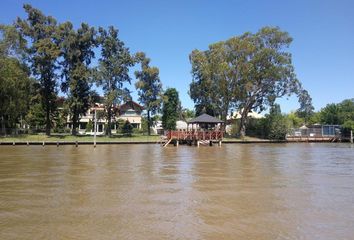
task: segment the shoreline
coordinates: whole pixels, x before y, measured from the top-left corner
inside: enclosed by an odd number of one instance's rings
[[[33,145],[42,146],[49,145],[53,146],[68,145],[77,145],[75,146],[84,145],[90,145],[94,146],[94,141],[6,141],[4,142],[0,142],[0,146],[26,146]],[[298,141],[276,140],[270,140],[259,140],[230,140],[222,141],[222,144],[254,144],[265,143],[263,144],[269,143],[273,144],[298,143],[332,143],[327,141]],[[139,144],[157,144],[161,145],[161,142],[157,141],[97,141],[95,145],[116,145]],[[340,143],[346,143],[345,141]]]

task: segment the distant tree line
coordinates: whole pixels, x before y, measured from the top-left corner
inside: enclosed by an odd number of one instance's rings
[[[270,139],[281,140],[285,139],[287,133],[289,133],[292,129],[296,129],[304,125],[308,126],[317,124],[328,125],[340,125],[342,133],[349,136],[350,131],[354,129],[354,99],[347,99],[339,103],[328,104],[317,112],[314,112],[309,116],[304,117],[300,111],[291,112],[287,114],[281,113],[280,107],[278,104],[274,104],[270,109],[269,113],[265,115],[265,118],[261,119],[249,119],[247,130],[247,135]],[[233,129],[233,133],[235,134],[238,132]],[[240,124],[236,120],[235,125]]]
[[[133,66],[140,64],[142,70],[136,70],[135,75],[137,80],[135,84],[139,97],[138,101],[143,105],[147,113],[147,127],[149,134],[152,123],[152,116],[161,111],[161,107],[164,103],[162,84],[159,77],[159,69],[150,65],[150,59],[142,52],[132,54],[118,36],[118,29],[112,26],[107,29],[101,27],[95,28],[83,22],[77,30],[71,22],[58,23],[56,19],[51,16],[46,16],[39,10],[25,3],[24,8],[27,14],[27,19],[17,18],[13,25],[0,25],[0,111],[1,133],[6,135],[6,129],[16,129],[19,122],[28,124],[33,127],[44,128],[46,134],[50,135],[53,128],[65,127],[65,120],[68,115],[72,123],[72,134],[76,135],[80,119],[95,102],[100,101],[104,104],[105,110],[102,115],[107,121],[106,134],[111,135],[112,120],[118,112],[113,111],[113,106],[131,98],[130,93],[126,86],[132,82],[129,71]],[[104,95],[101,100],[93,86],[102,88]],[[97,66],[93,66],[92,61],[95,57],[99,60]],[[67,96],[63,97],[58,96],[60,91]],[[57,111],[59,106],[62,111]]]

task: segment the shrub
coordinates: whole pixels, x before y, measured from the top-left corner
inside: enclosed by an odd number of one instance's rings
[[[93,126],[93,125],[91,118],[87,124],[85,132],[92,132],[94,127]]]
[[[122,132],[124,136],[131,136],[133,131],[133,128],[129,121],[127,120],[122,127]]]

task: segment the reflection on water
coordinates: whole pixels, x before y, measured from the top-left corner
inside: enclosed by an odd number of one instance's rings
[[[203,147],[199,148],[186,146],[162,148],[157,145],[100,145],[95,149],[91,146],[62,146],[58,147],[20,146],[1,146],[0,151],[0,239],[352,239],[354,233],[354,150],[350,145],[342,144],[261,144],[257,145],[225,145],[221,147]]]

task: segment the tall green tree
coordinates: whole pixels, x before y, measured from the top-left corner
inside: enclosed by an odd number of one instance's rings
[[[238,107],[241,112],[240,131],[241,136],[245,136],[247,116],[250,111],[262,111],[268,106],[272,106],[277,98],[287,95],[296,94],[302,96],[299,94],[306,94],[295,74],[290,53],[286,51],[292,41],[292,39],[287,32],[283,32],[278,28],[264,27],[255,34],[247,34],[244,40],[251,42],[254,47],[250,54],[246,72],[242,78],[239,88]],[[306,104],[312,106],[310,98],[301,98],[300,96],[299,101],[308,100]]]
[[[327,104],[326,107],[322,108],[320,112],[320,117],[321,123],[328,124],[332,124],[336,125],[337,124],[341,124],[340,115],[340,109],[338,105],[334,103],[330,104]]]
[[[141,71],[136,71],[135,75],[138,80],[135,85],[138,92],[139,97],[139,101],[144,107],[147,112],[148,128],[148,135],[151,135],[151,115],[156,114],[159,110],[161,106],[162,98],[161,100],[162,88],[162,84],[159,77],[159,69],[156,67],[149,67],[150,59],[143,53],[137,53],[136,56],[137,61],[141,63]]]
[[[45,119],[45,115],[46,113],[41,102],[41,97],[40,93],[41,87],[39,82],[35,80],[34,79],[31,83],[30,94],[29,105],[29,109],[25,117],[25,119],[27,123],[31,128],[31,129],[36,131],[45,129],[46,124]]]
[[[164,98],[162,112],[162,125],[164,129],[169,130],[175,130],[176,128],[176,120],[177,122],[179,116],[178,109],[180,102],[178,93],[176,89],[174,88],[169,88],[165,91],[164,96]]]
[[[24,57],[26,57],[25,46],[25,41],[13,25],[0,25],[0,121],[1,125],[0,134],[11,133],[5,129],[12,129],[16,128],[16,123],[18,123],[20,118],[25,116],[28,110],[28,105],[30,94],[31,79],[29,77],[30,72],[24,61]]]
[[[16,26],[24,38],[28,39],[27,52],[29,56],[28,60],[33,75],[40,83],[41,88],[40,92],[42,105],[46,113],[46,134],[50,136],[51,124],[51,115],[55,110],[55,103],[57,88],[57,72],[58,66],[57,62],[60,52],[57,21],[52,16],[45,16],[40,10],[33,8],[30,4],[25,4],[24,8],[27,14],[27,19],[18,18],[16,22]]]
[[[347,121],[354,121],[354,99],[347,99],[337,104],[333,103],[331,104],[327,104],[326,107],[322,108],[319,113],[321,123],[326,124],[332,124],[339,125],[343,124]]]
[[[118,38],[118,30],[111,26],[107,30],[99,27],[99,42],[101,46],[101,57],[99,60],[99,65],[97,75],[98,78],[97,85],[102,86],[104,93],[104,103],[106,111],[106,117],[108,125],[106,129],[106,134],[110,136],[111,132],[112,119],[115,113],[113,110],[114,104],[118,103],[127,95],[129,95],[129,91],[125,88],[123,88],[123,83],[131,83],[131,79],[129,75],[129,67],[134,66],[134,60],[130,53],[128,48],[124,46],[124,42]]]
[[[91,61],[94,56],[94,48],[96,45],[96,32],[94,28],[89,26],[88,24],[82,23],[80,28],[75,31],[72,24],[69,22],[60,25],[60,35],[62,39],[61,45],[62,59],[61,65],[63,70],[62,75],[63,79],[62,86],[62,91],[68,93],[67,103],[69,107],[70,116],[73,126],[72,131],[72,135],[76,135],[80,117],[85,114],[89,107],[90,97],[90,89],[92,73],[90,66]]]
[[[224,121],[225,121],[231,107],[234,107],[236,103],[236,96],[238,96],[238,89],[242,74],[246,67],[248,54],[252,51],[252,45],[248,42],[239,37],[235,37],[224,42],[220,42],[210,45],[208,50],[204,51],[194,50],[189,57],[192,65],[192,73],[193,79],[190,88],[190,95],[196,105],[196,109],[197,115],[203,112],[213,115],[218,115]]]
[[[30,96],[30,82],[28,70],[24,65],[20,63],[17,59],[8,57],[0,57],[0,112],[1,130],[1,134],[5,134],[11,131],[6,131],[6,128],[12,129],[16,128],[16,124],[21,116],[24,117],[28,110],[28,104]]]
[[[281,113],[280,105],[276,104],[275,104],[271,106],[270,111],[268,115],[266,115],[266,119],[267,138],[275,140],[285,140],[286,135],[288,131],[287,123],[286,119]]]
[[[206,113],[212,116],[216,116],[215,107],[216,103],[212,102],[213,83],[210,77],[210,73],[209,69],[210,69],[207,57],[207,54],[203,52],[198,50],[194,50],[189,56],[192,67],[192,75],[193,77],[192,82],[190,85],[189,95],[194,102],[195,106],[196,115],[201,115],[202,113]]]
[[[26,41],[16,28],[15,26],[11,25],[4,25],[0,24],[0,56],[3,57],[10,57],[18,59],[21,63],[24,63],[26,57],[28,57],[26,54]]]
[[[302,89],[303,90],[300,90],[298,95],[300,104],[300,108],[296,111],[296,113],[299,117],[304,119],[306,124],[307,123],[308,123],[313,115],[314,115],[314,108],[312,104],[312,99],[309,94],[306,90]]]
[[[244,136],[246,132],[247,119],[249,111],[256,111],[260,112],[273,105],[276,99],[286,95],[297,94],[301,103],[302,110],[307,112],[312,106],[311,99],[306,91],[302,87],[295,74],[291,59],[291,54],[286,51],[292,40],[288,33],[282,31],[278,28],[264,27],[254,34],[248,33],[234,37],[226,41],[211,45],[207,51],[201,54],[197,51],[192,52],[191,56],[193,80],[198,80],[191,83],[190,94],[196,105],[207,103],[213,107],[224,120],[231,106],[236,108],[241,112],[240,127],[240,135]]]

